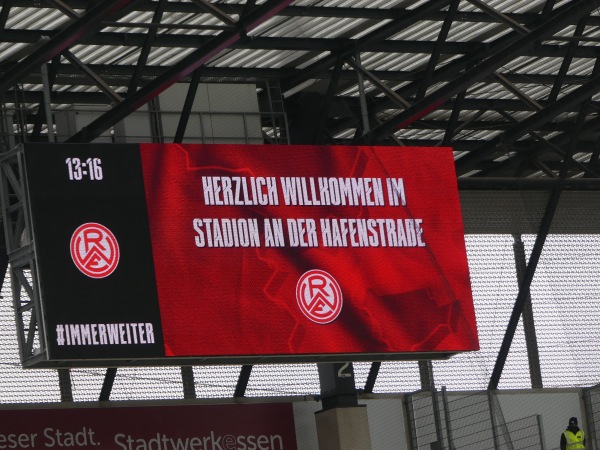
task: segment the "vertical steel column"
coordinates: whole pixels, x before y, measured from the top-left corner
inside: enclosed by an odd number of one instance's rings
[[[104,380],[99,397],[99,401],[109,401],[112,388],[117,372],[117,368],[107,368]]]
[[[433,383],[430,387],[432,405],[433,409],[433,413],[435,422],[436,436],[438,444],[437,448],[442,449],[444,448],[444,442],[441,416],[439,407],[439,403],[436,389]]]
[[[358,402],[353,367],[352,363],[321,363],[317,364],[320,383],[321,395],[321,401],[323,410],[327,410],[339,407],[353,407],[358,406]]]
[[[444,415],[448,444],[448,450],[455,450],[453,441],[451,424],[450,413],[449,403],[448,401],[446,388],[444,385],[441,389],[444,408]]]
[[[527,289],[522,314],[523,324],[529,363],[530,376],[532,388],[543,388],[538,347],[530,294],[529,289]],[[513,235],[514,241],[513,247],[515,258],[518,285],[522,284],[525,271],[527,266],[523,242],[520,235]]]
[[[418,363],[419,372],[421,384],[421,389],[428,389],[435,386],[433,374],[432,361],[430,360],[419,360]]]
[[[50,85],[48,73],[47,65],[45,62],[41,67],[41,74],[42,76],[43,88],[44,108],[48,130],[48,142],[55,143],[56,141],[54,133],[54,128],[51,105],[51,100]]]
[[[70,369],[66,368],[57,370],[59,379],[59,387],[61,395],[61,402],[73,402],[72,386],[71,381],[70,373]]]
[[[369,394],[373,392],[374,386],[381,366],[381,362],[377,361],[371,364],[371,367],[365,383],[364,392],[365,393]]]
[[[363,124],[363,136],[370,132],[370,126],[366,98],[364,83],[364,78],[362,72],[359,70],[355,70],[357,75],[358,81],[359,94],[361,115]],[[362,65],[360,57],[360,52],[357,52],[355,56],[356,62],[360,65]]]
[[[241,369],[237,384],[235,389],[234,396],[236,398],[245,396],[245,391],[246,391],[250,376],[252,371],[253,365],[243,365]]]
[[[197,91],[200,75],[200,69],[196,69],[192,74],[188,89],[178,124],[173,142],[176,143],[182,143],[184,138],[190,115],[192,111],[194,101]]]
[[[193,369],[191,366],[181,366],[181,372],[183,387],[184,399],[196,399],[195,384]]]

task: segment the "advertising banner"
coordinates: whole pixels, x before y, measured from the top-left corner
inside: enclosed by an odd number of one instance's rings
[[[246,404],[219,405],[156,406],[140,407],[96,407],[25,409],[0,409],[0,449],[46,449],[159,450],[297,450],[292,405],[288,404]]]
[[[61,360],[121,358],[219,358],[234,361],[273,359],[284,361],[335,359],[408,359],[423,353],[435,358],[478,348],[478,343],[452,150],[443,148],[143,144],[138,145],[41,145],[25,147],[26,164],[49,358]]]

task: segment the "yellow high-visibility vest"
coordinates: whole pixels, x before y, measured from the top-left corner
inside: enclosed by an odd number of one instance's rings
[[[583,430],[580,429],[577,433],[574,433],[569,430],[566,430],[562,433],[565,437],[567,443],[566,448],[567,450],[584,449],[585,447],[583,443],[585,436]]]

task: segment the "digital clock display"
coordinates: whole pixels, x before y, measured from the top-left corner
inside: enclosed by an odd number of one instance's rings
[[[103,179],[102,162],[100,158],[94,157],[95,158],[90,157],[84,160],[77,157],[70,157],[65,160],[67,167],[69,180],[74,181],[80,181],[85,179],[93,181],[99,181]]]

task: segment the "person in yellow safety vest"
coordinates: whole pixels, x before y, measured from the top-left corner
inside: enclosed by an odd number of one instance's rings
[[[562,433],[560,443],[560,450],[566,450],[585,449],[585,434],[583,430],[578,427],[578,421],[576,417],[571,417],[569,420],[569,424],[565,431]]]

